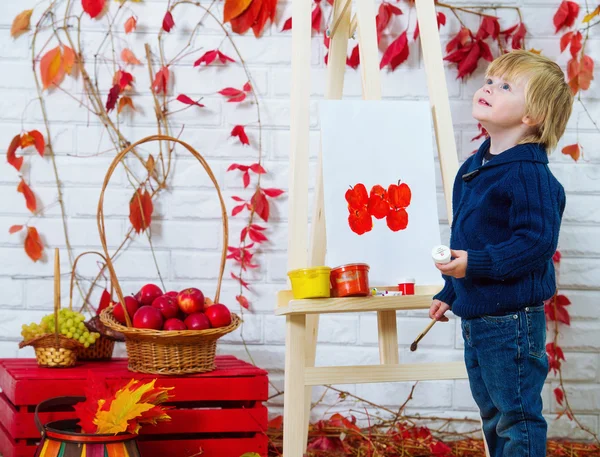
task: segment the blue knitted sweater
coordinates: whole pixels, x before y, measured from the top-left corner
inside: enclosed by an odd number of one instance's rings
[[[453,219],[450,247],[455,250],[464,250],[469,253],[465,278],[457,279],[443,275],[445,282],[443,290],[434,297],[448,304],[455,315],[465,318],[508,312],[538,304],[554,295],[556,283],[552,257],[557,247],[560,226],[566,200],[564,190],[548,168],[548,159],[544,146],[534,143],[517,145],[501,153],[482,166],[482,160],[490,144],[488,138],[475,154],[462,165],[455,180],[453,192]]]

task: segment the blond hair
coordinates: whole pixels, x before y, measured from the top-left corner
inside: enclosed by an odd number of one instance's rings
[[[500,56],[490,63],[486,72],[486,76],[492,76],[501,77],[511,81],[524,77],[528,78],[525,89],[526,107],[526,114],[537,123],[534,132],[521,139],[518,143],[541,143],[549,154],[554,149],[563,134],[572,111],[573,95],[562,70],[554,61],[537,54],[522,50],[516,50]]]

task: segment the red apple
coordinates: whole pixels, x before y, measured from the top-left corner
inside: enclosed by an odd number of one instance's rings
[[[166,320],[163,326],[163,330],[168,331],[188,330],[187,329],[187,327],[183,321],[179,319],[175,318],[171,318]]]
[[[177,296],[177,302],[180,309],[187,314],[190,314],[203,311],[204,307],[204,294],[199,289],[195,288],[188,288],[181,291]]]
[[[179,313],[179,309],[175,301],[172,297],[166,295],[162,295],[154,300],[152,303],[152,307],[159,309],[165,319],[168,319],[177,317]]]
[[[138,302],[134,297],[130,296],[125,296],[124,300],[129,317],[131,321],[132,321],[135,314],[140,306]],[[126,321],[123,308],[121,303],[117,303],[113,310],[113,315],[118,322],[125,325]]]
[[[177,297],[178,293],[177,291],[170,291],[163,294],[169,296],[175,299]]]
[[[202,330],[207,329],[211,327],[210,322],[206,315],[200,312],[196,312],[189,315],[185,320],[185,324],[189,330]]]
[[[149,306],[141,306],[135,314],[133,320],[133,324],[135,328],[141,328],[148,329],[161,330],[163,326],[163,317],[160,311],[156,308]]]
[[[222,327],[228,326],[231,322],[231,313],[227,307],[222,304],[216,303],[207,308],[205,312],[206,317],[208,318],[213,328]]]
[[[138,293],[139,297],[136,294],[136,297],[140,303],[144,306],[151,306],[154,300],[163,294],[162,290],[157,286],[153,284],[147,284],[142,287]]]

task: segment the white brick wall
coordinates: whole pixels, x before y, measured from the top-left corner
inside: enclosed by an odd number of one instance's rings
[[[585,159],[577,163],[557,152],[551,158],[551,167],[566,188],[568,200],[560,242],[563,257],[560,284],[571,301],[572,327],[562,329],[560,344],[565,351],[564,377],[570,402],[581,421],[595,432],[599,431],[600,393],[600,154],[597,144],[600,136],[578,103],[561,146],[578,140],[584,147]],[[208,18],[195,45],[202,48],[173,67],[176,92],[202,97],[206,108],[186,110],[174,119],[173,133],[185,125],[182,137],[208,158],[231,210],[231,195],[249,195],[240,186],[239,174],[225,172],[230,163],[255,161],[256,149],[242,146],[228,135],[233,125],[246,124],[252,146],[258,143],[255,106],[228,104],[215,92],[226,86],[241,87],[247,80],[240,66],[193,68],[190,64],[204,52],[220,45],[223,52],[237,58],[215,21]],[[170,189],[157,204],[152,231],[157,260],[169,289],[193,285],[213,291],[219,253],[222,246],[217,200],[208,180],[197,164],[180,148]],[[57,90],[46,100],[68,218],[69,233],[75,253],[100,248],[95,218],[99,186],[114,153],[102,127],[67,95]],[[17,350],[21,323],[37,320],[51,308],[52,274],[51,261],[32,263],[22,251],[22,235],[8,235],[8,226],[25,222],[29,217],[21,195],[16,192],[18,174],[4,162],[0,169],[0,357],[31,357],[31,350]],[[265,185],[287,188],[288,174],[291,36],[278,31],[291,12],[291,4],[280,0],[279,23],[258,40],[251,35],[233,37],[251,72],[259,99],[263,126],[264,166],[271,173],[264,178]],[[261,270],[251,273],[253,314],[245,314],[244,336],[256,363],[270,371],[273,384],[283,390],[284,320],[273,315],[276,291],[285,287],[287,232],[287,200],[285,195],[273,204],[267,243],[260,254]],[[0,137],[5,147],[20,130],[43,129],[41,112],[35,96],[30,60],[30,38],[25,36],[13,42],[8,31],[14,15],[36,3],[31,1],[1,3],[0,12]],[[378,363],[375,316],[329,316],[322,318],[317,364]],[[435,327],[414,354],[407,348],[429,319],[421,312],[398,313],[402,362],[462,360],[462,343],[457,319]],[[478,417],[466,381],[420,382],[406,412],[440,416]],[[65,248],[51,161],[34,156],[22,171],[44,209],[44,217],[30,221],[41,231],[46,246]],[[460,159],[464,160],[478,145],[469,141],[476,133],[476,124],[470,116],[471,97],[480,80],[482,65],[475,77],[461,84],[454,68],[447,68],[446,75]],[[527,47],[535,47],[566,65],[566,55],[560,55],[552,19],[559,2],[546,0],[513,0],[504,3],[521,7],[528,28]],[[382,72],[383,96],[392,99],[422,99],[427,97],[423,63],[416,45],[411,43],[411,58],[394,73]],[[131,190],[122,172],[116,172],[104,201],[108,242],[114,249],[120,243],[128,228],[127,211]],[[122,131],[130,142],[156,132],[146,66],[134,68],[137,114],[123,117]],[[146,238],[135,240],[115,265],[127,293],[156,278]],[[145,63],[144,43],[149,42],[156,51],[156,32],[162,20],[166,1],[149,0],[128,5],[139,17],[142,32],[120,37],[119,46],[128,46]],[[313,176],[319,140],[315,101],[323,95],[325,74],[321,36],[312,42],[311,171]],[[369,400],[393,407],[403,402],[410,391],[411,383],[400,384],[345,386],[341,387]],[[552,420],[558,407],[551,392],[559,380],[551,374],[543,394],[551,435],[585,438],[567,419]],[[176,28],[164,41],[168,58],[180,50],[199,13],[190,6],[175,13]],[[83,42],[89,56],[104,36],[105,23],[83,19]],[[218,351],[247,358],[238,331],[222,340]],[[594,120],[600,121],[598,77],[583,98]],[[345,92],[347,97],[360,97],[359,72],[347,69]],[[588,47],[597,64],[600,60],[600,28],[591,29]],[[234,306],[238,287],[227,275],[223,285],[223,301]],[[441,30],[444,44],[459,29],[457,21],[448,13],[448,25]],[[95,259],[82,260],[79,273],[89,278],[97,269]],[[68,259],[62,252],[63,299],[68,297]],[[515,23],[515,11],[498,10],[503,27]],[[231,220],[231,238],[236,239],[245,219],[237,217]],[[397,18],[398,27],[414,26],[415,12]],[[64,87],[81,98],[81,84],[66,78]],[[111,76],[104,67],[99,74],[103,89],[107,89]],[[440,213],[441,237],[448,238],[447,216]],[[282,398],[273,399],[271,413],[281,413]],[[477,27],[476,16],[463,15],[466,25]],[[323,404],[335,404],[337,395],[330,391]],[[324,389],[317,388],[312,398],[316,401]],[[442,200],[438,171],[438,198]],[[408,4],[399,4],[406,13]],[[496,3],[480,0],[481,5]]]

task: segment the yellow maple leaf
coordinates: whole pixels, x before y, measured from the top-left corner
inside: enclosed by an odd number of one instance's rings
[[[140,416],[145,412],[155,407],[153,403],[140,403],[142,396],[147,392],[153,389],[155,380],[135,387],[131,391],[131,387],[138,382],[132,379],[126,386],[118,391],[111,403],[108,411],[98,411],[93,422],[98,426],[97,433],[102,434],[116,434],[127,430],[129,421]]]
[[[585,16],[582,22],[584,23],[588,23],[589,22],[595,17],[599,15],[600,15],[600,5],[598,6],[597,6],[595,10]]]

